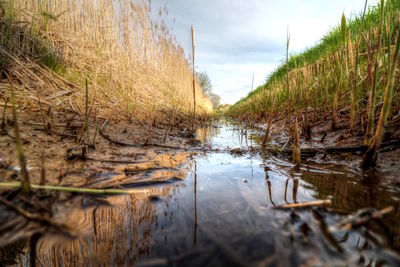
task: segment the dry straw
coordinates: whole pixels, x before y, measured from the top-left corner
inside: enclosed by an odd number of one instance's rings
[[[2,36],[0,54],[9,63],[6,71],[12,74],[19,87],[19,100],[34,108],[37,104],[37,97],[32,93],[39,87],[43,103],[61,108],[70,108],[83,115],[85,111],[85,78],[88,77],[90,83],[96,90],[96,109],[100,110],[100,116],[128,116],[143,117],[151,111],[161,115],[177,107],[179,112],[188,113],[192,110],[192,83],[193,79],[191,67],[182,47],[166,24],[167,12],[166,8],[159,10],[157,20],[151,11],[149,1],[139,0],[135,1],[121,0],[80,0],[76,1],[60,0],[44,0],[40,1],[16,1],[11,8],[8,1],[0,1],[5,10],[12,10],[13,18],[1,24]],[[212,105],[199,86],[196,86],[197,106],[198,113],[212,112]],[[95,93],[90,90],[89,99]],[[10,17],[7,12],[4,16]]]

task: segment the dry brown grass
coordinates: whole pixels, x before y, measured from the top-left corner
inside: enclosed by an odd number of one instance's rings
[[[42,104],[48,105],[56,109],[71,109],[83,115],[85,111],[85,78],[89,78],[89,98],[93,105],[94,114],[106,117],[121,118],[137,118],[152,119],[163,114],[167,116],[172,112],[189,114],[193,108],[192,74],[189,61],[185,56],[184,51],[165,24],[167,10],[159,10],[159,23],[152,22],[150,15],[150,2],[141,0],[134,1],[122,0],[82,0],[74,1],[60,0],[22,1],[0,0],[0,24],[1,38],[0,43],[1,71],[10,74],[16,82],[18,103],[23,107],[37,110],[40,98]],[[197,109],[199,114],[213,111],[211,101],[203,94],[199,86],[196,86]],[[0,84],[1,99],[5,99],[9,94],[10,87],[4,78]]]

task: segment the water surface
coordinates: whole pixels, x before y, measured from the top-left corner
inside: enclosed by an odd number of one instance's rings
[[[261,133],[255,130],[245,130],[234,124],[222,122],[215,126],[199,131],[197,137],[212,147],[214,152],[200,153],[190,160],[188,176],[184,179],[155,185],[162,193],[161,197],[140,199],[133,196],[115,196],[108,199],[112,207],[89,207],[84,210],[73,209],[68,217],[83,234],[78,240],[67,240],[57,237],[46,237],[39,242],[38,259],[43,266],[70,266],[74,265],[105,266],[205,266],[320,266],[325,264],[329,266],[347,265],[395,266],[400,263],[397,253],[400,249],[399,210],[400,190],[382,177],[378,178],[373,175],[361,174],[354,164],[346,166],[331,161],[327,163],[306,162],[297,168],[286,159],[259,153],[257,142]],[[330,232],[329,227],[344,219],[347,215],[364,208],[382,209],[390,205],[394,206],[394,211],[382,220],[376,220],[355,229]],[[310,201],[320,199],[332,199],[331,207],[286,211],[274,208],[280,204]],[[242,148],[245,152],[241,155],[229,153],[230,148]],[[19,261],[27,263],[27,257],[22,255]]]

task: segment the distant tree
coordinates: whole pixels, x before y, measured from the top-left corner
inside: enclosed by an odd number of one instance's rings
[[[219,96],[213,92],[211,81],[208,75],[205,71],[201,72],[198,72],[197,75],[200,87],[202,88],[204,93],[209,97],[213,104],[214,108],[218,108],[220,104],[220,96]]]
[[[211,81],[208,75],[204,70],[203,72],[201,72],[197,73],[197,75],[200,87],[202,88],[204,93],[208,96],[209,96],[209,93],[212,93],[212,86]]]
[[[220,96],[214,93],[211,93],[208,95],[213,104],[214,108],[218,108],[220,104]]]

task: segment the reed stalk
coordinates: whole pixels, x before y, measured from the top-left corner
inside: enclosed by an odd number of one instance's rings
[[[388,64],[388,71],[390,70],[390,66],[391,62],[390,63],[391,55],[391,34],[390,25],[391,13],[390,4],[390,0],[386,1],[386,15],[385,13],[386,21],[385,29],[386,31],[386,41]]]
[[[395,78],[395,75],[398,63],[399,58],[400,38],[400,32],[397,30],[397,39],[393,59],[389,73],[388,79],[385,90],[384,101],[377,127],[375,135],[371,144],[365,154],[361,165],[365,168],[369,168],[375,166],[377,159],[377,151],[382,143],[382,141],[385,130],[386,123],[391,110],[392,100],[392,95]]]
[[[266,142],[268,141],[270,130],[272,118],[272,113],[273,115],[272,111],[271,111],[268,118],[266,125],[266,129],[262,142],[262,147],[265,147],[266,146]]]
[[[288,113],[287,115],[289,119],[290,117],[290,97],[289,80],[289,47],[290,41],[289,26],[287,29],[287,34],[286,51],[286,89],[288,101]]]
[[[91,146],[94,148],[95,148],[95,146],[97,135],[99,130],[99,126],[97,123],[96,127],[92,142]]]
[[[292,154],[293,160],[296,164],[300,164],[301,162],[301,158],[300,141],[298,125],[298,119],[296,115],[294,126],[293,129],[293,152]]]
[[[345,61],[344,55],[346,44],[346,33],[347,31],[346,18],[343,12],[342,14],[341,23],[341,42],[340,55],[336,55],[339,57],[338,64],[338,79],[337,86],[335,89],[334,104],[333,102],[332,118],[331,127],[332,131],[335,131],[337,127],[337,120],[338,98],[338,92],[343,83],[343,63],[346,64],[346,59]]]
[[[46,173],[45,164],[44,149],[42,149],[41,156],[41,164],[40,169],[41,167],[40,178],[40,185],[44,185],[46,181]]]
[[[194,33],[194,29],[192,24],[191,28],[192,46],[192,57],[193,55],[192,62],[193,80],[193,114],[195,120],[196,118],[196,92],[195,87],[196,89],[195,76],[195,50]]]
[[[89,104],[88,87],[88,78],[86,78],[85,83],[85,127],[87,140],[89,141],[89,117]]]
[[[4,133],[6,132],[6,111],[8,102],[8,98],[6,98],[5,101],[3,111],[1,124],[0,129],[1,127],[1,132]]]
[[[352,72],[351,71],[354,67],[353,45],[351,38],[350,31],[348,31],[347,46],[347,52],[346,73],[346,91],[350,89],[350,99],[351,103],[350,116],[350,132],[354,132],[355,111],[355,94],[350,84],[352,75],[351,76]]]
[[[384,0],[380,0],[380,16],[378,32],[378,39],[375,63],[374,68],[372,88],[370,88],[369,98],[368,103],[368,115],[367,128],[364,141],[364,145],[370,145],[372,140],[375,121],[376,89],[378,81],[379,64],[381,45],[382,36],[384,21]]]
[[[336,130],[337,124],[337,119],[336,115],[337,117],[338,103],[338,92],[336,92],[334,96],[334,101],[333,106],[332,115],[331,130],[334,131]]]
[[[19,161],[21,176],[20,174],[21,182],[21,188],[23,193],[28,194],[30,193],[30,183],[29,174],[27,168],[27,164],[25,156],[23,150],[22,140],[21,139],[19,126],[16,106],[15,99],[15,94],[13,86],[11,81],[11,96],[12,110],[14,123],[15,141],[16,148]]]

